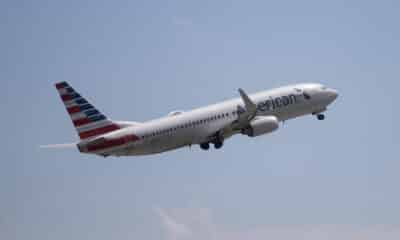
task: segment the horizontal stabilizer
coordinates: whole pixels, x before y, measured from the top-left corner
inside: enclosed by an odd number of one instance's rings
[[[44,145],[40,145],[39,148],[51,148],[60,149],[73,148],[77,146],[76,143],[64,143],[60,144],[56,144]]]

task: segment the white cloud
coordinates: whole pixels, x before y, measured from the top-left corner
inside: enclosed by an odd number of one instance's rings
[[[214,224],[211,210],[206,208],[197,208],[169,209],[170,215],[166,214],[165,210],[158,208],[156,210],[166,231],[165,239],[172,240],[202,240],[206,239],[211,240],[263,240],[267,239],[282,240],[302,239],[313,240],[332,240],[336,239],[347,240],[373,240],[377,239],[394,240],[400,239],[400,225],[371,225],[341,224],[318,224],[292,225],[288,224],[270,225],[263,225],[239,231]]]
[[[166,211],[160,208],[155,208],[154,210],[158,215],[161,219],[162,223],[162,225],[164,228],[166,234],[166,238],[172,240],[186,239],[192,235],[191,231],[187,228],[185,224],[179,223],[173,218],[166,213]]]

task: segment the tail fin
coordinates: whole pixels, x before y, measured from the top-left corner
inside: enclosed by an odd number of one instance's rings
[[[84,140],[113,131],[120,129],[119,125],[111,121],[71,87],[67,82],[60,82],[55,84],[55,88],[56,87],[65,106],[67,111],[70,116],[74,126],[76,129],[80,138],[80,139]]]

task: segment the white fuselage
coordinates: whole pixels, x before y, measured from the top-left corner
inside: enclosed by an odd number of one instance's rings
[[[129,136],[135,136],[135,141],[129,141],[108,147],[105,144],[103,147],[90,150],[85,149],[85,142],[81,142],[79,149],[83,152],[92,153],[106,156],[111,155],[120,156],[153,154],[195,144],[199,144],[212,141],[215,134],[238,118],[238,113],[244,104],[241,98],[238,98],[185,112],[175,112],[165,117],[138,124],[100,136],[104,139],[120,139]],[[326,110],[327,105],[334,101],[337,95],[336,91],[326,88],[320,84],[298,84],[261,92],[249,95],[250,99],[257,105],[257,116],[275,116],[279,121],[283,121],[305,115],[321,113]],[[233,131],[224,135],[222,139],[226,139],[237,133],[241,133],[241,131]],[[90,142],[97,140],[91,139]]]

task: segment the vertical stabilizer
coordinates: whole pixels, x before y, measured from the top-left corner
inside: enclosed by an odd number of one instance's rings
[[[84,140],[100,135],[113,131],[120,129],[119,125],[110,120],[78,93],[66,82],[61,82],[54,84],[57,89],[76,130],[77,130],[80,139]]]

